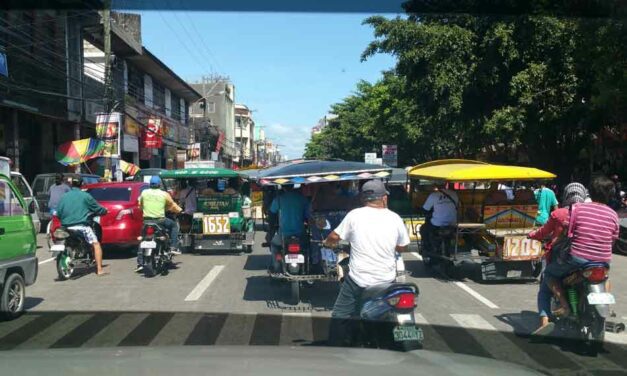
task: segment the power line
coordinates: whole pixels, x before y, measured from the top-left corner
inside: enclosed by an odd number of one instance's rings
[[[198,40],[200,40],[201,44],[205,50],[204,50],[208,56],[212,59],[214,63],[219,70],[224,71],[220,65],[218,60],[212,52],[205,42],[204,38],[202,36],[203,34],[199,32],[195,25],[195,21],[194,23],[192,19],[187,12],[184,12],[184,14],[187,18],[189,21],[189,23],[198,37]]]

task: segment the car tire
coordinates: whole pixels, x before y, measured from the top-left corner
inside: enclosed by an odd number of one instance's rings
[[[2,315],[3,319],[10,320],[17,318],[23,313],[25,300],[25,283],[23,277],[17,273],[13,273],[8,275],[4,282],[0,298],[0,314]]]

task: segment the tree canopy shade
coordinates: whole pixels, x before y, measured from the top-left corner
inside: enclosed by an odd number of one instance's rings
[[[577,163],[588,163],[598,132],[619,134],[627,122],[627,55],[627,32],[623,18],[595,17],[557,17],[553,15],[572,14],[572,9],[556,7],[543,11],[540,2],[534,2],[536,10],[523,13],[510,9],[488,15],[432,12],[391,19],[379,16],[367,18],[363,23],[373,28],[375,38],[361,55],[364,60],[380,52],[396,56],[396,66],[375,83],[359,82],[353,94],[330,108],[338,116],[306,145],[306,158],[336,158],[361,161],[365,152],[380,152],[382,144],[398,144],[399,165],[414,165],[424,161],[445,158],[484,158],[503,163],[531,164],[568,177]],[[406,4],[406,9],[422,9],[435,2],[411,1]],[[476,2],[465,1],[468,7]]]

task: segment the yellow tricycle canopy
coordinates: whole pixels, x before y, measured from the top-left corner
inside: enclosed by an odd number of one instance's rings
[[[456,159],[449,159],[447,160],[438,160],[429,162],[412,167],[408,172],[410,179],[421,179],[451,182],[472,181],[510,181],[533,180],[548,180],[557,177],[553,173],[530,167],[512,166],[491,164],[479,161]]]

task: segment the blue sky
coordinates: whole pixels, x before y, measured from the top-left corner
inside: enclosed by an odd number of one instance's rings
[[[329,111],[330,105],[351,94],[359,79],[374,81],[380,77],[381,71],[394,66],[393,56],[379,55],[360,63],[360,54],[373,38],[372,28],[360,24],[368,15],[361,14],[242,13],[144,11],[142,15],[142,43],[184,79],[194,81],[213,73],[229,76],[236,87],[236,102],[246,104],[254,111],[255,124],[265,126],[267,136],[283,145],[282,150],[290,158],[299,158],[309,137],[311,127]]]

